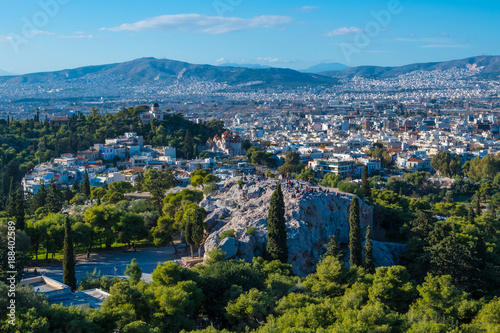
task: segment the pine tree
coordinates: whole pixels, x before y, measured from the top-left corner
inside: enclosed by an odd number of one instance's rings
[[[363,262],[362,257],[362,242],[361,238],[360,215],[359,209],[360,211],[359,201],[357,197],[354,197],[351,202],[350,206],[349,227],[350,225],[349,238],[350,260],[351,266],[362,266]]]
[[[24,204],[25,200],[25,196],[23,188],[22,187],[17,191],[16,198],[16,209],[15,213],[16,221],[16,225],[17,229],[22,230],[24,230],[25,226],[25,206]]]
[[[140,280],[142,276],[142,270],[139,266],[138,262],[134,257],[131,261],[131,263],[126,266],[125,275],[129,276],[130,280],[133,284],[137,284]]]
[[[367,228],[366,235],[364,253],[364,267],[368,273],[374,273],[375,271],[374,261],[373,254],[373,247],[371,235],[371,229],[369,225]]]
[[[64,249],[63,251],[64,255],[63,262],[63,283],[70,287],[73,292],[76,288],[75,264],[74,257],[74,251],[70,221],[68,216],[66,216],[65,225]]]
[[[332,235],[329,242],[325,244],[326,251],[321,257],[321,259],[325,259],[327,257],[332,256],[341,260],[343,259],[344,253],[340,248],[337,243],[335,235]]]
[[[371,188],[368,179],[368,167],[366,166],[364,166],[362,173],[362,181],[361,185],[363,192],[365,198],[369,199],[371,196]]]
[[[90,184],[88,174],[86,169],[84,175],[80,188],[81,192],[87,199],[90,197]]]
[[[268,215],[268,222],[267,226],[268,230],[268,234],[267,253],[270,260],[279,260],[284,263],[288,263],[287,233],[285,217],[285,206],[280,183],[279,182],[276,188],[272,195]]]

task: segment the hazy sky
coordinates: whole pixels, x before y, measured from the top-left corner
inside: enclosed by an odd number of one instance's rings
[[[121,0],[30,0],[14,1],[0,0],[0,68],[15,73],[55,70],[82,66],[126,61],[142,57],[165,58],[203,64],[248,63],[302,69],[321,62],[339,62],[350,66],[367,65],[393,66],[419,62],[450,60],[485,54],[499,55],[500,1],[406,1],[350,0],[287,1],[241,0],[151,0],[139,1]]]

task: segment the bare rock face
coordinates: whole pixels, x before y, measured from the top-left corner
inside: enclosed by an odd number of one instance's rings
[[[214,248],[219,248],[231,250],[231,257],[238,258],[250,261],[256,256],[261,256],[267,242],[267,218],[271,196],[279,180],[269,178],[264,179],[253,176],[227,180],[222,188],[214,195],[206,198],[199,204],[207,210],[207,220],[210,233],[204,245],[206,254]],[[297,275],[304,276],[314,271],[315,266],[324,250],[324,246],[334,234],[338,243],[345,246],[348,244],[349,224],[349,205],[354,195],[344,193],[294,180],[290,186],[282,183],[285,205],[285,215],[288,231],[288,242],[289,262]],[[382,243],[374,246],[375,262],[380,265],[393,264],[399,256],[400,250],[395,251]],[[373,208],[360,200],[361,213],[360,217],[362,230],[372,225],[373,215]],[[219,236],[222,232],[233,229],[236,237],[229,241],[227,237],[220,244]],[[250,227],[256,228],[255,232],[246,233]],[[243,187],[236,183],[240,179],[244,181]],[[297,184],[303,188],[297,190]],[[307,192],[308,186],[313,191]]]

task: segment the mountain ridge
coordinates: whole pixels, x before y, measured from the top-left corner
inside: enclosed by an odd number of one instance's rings
[[[341,63],[335,62],[331,63],[321,63],[310,67],[306,69],[300,70],[300,72],[307,73],[317,73],[315,74],[326,72],[333,72],[342,71],[350,68],[350,67]]]
[[[351,78],[358,76],[373,78],[390,78],[420,70],[426,71],[439,70],[445,70],[455,68],[467,68],[467,65],[471,66],[484,67],[484,69],[477,75],[479,78],[490,79],[498,79],[500,74],[500,56],[477,56],[468,58],[448,61],[408,64],[409,65],[391,67],[375,66],[361,66],[349,68],[340,72],[333,71],[322,72],[318,74],[336,78]]]
[[[111,83],[120,82],[125,82],[129,84],[138,84],[150,81],[164,82],[170,84],[177,81],[189,79],[229,84],[234,86],[248,84],[255,86],[269,87],[280,86],[308,86],[331,85],[336,84],[337,79],[315,74],[301,73],[295,70],[278,68],[269,68],[257,69],[194,64],[185,62],[166,59],[146,58],[140,58],[131,61],[101,65],[87,66],[50,72],[43,72],[14,76],[0,77],[0,82],[10,84],[35,83],[44,83],[48,81],[66,81],[84,81],[93,80],[97,76],[107,78]]]

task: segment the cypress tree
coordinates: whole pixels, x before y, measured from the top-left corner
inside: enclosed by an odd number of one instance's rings
[[[369,225],[367,228],[365,243],[364,254],[364,267],[367,271],[369,273],[373,273],[375,272],[375,268],[373,254],[373,247],[371,235],[371,229]]]
[[[481,209],[480,200],[480,196],[478,195],[476,203],[476,215],[477,217],[481,216]]]
[[[471,225],[473,225],[475,222],[475,213],[472,207],[472,204],[469,208],[468,213],[468,220]]]
[[[43,207],[46,205],[46,199],[47,193],[45,187],[46,186],[42,183],[40,188],[35,194],[32,198],[31,202],[30,203],[30,212],[31,214],[35,213],[38,208]]]
[[[46,198],[46,203],[48,211],[54,213],[58,213],[61,209],[61,202],[60,193],[57,186],[53,181],[50,186],[50,188]]]
[[[183,154],[186,159],[189,159],[189,157],[194,158],[193,153],[194,147],[193,149],[194,143],[194,139],[189,130],[187,130],[181,150]]]
[[[24,203],[25,201],[25,197],[23,188],[21,188],[17,191],[16,200],[16,209],[15,213],[16,221],[16,225],[17,229],[22,230],[24,230],[25,226],[25,207]]]
[[[6,209],[7,213],[10,217],[16,216],[16,193],[14,190],[13,181],[12,177],[10,183],[9,195],[7,201],[7,205]]]
[[[360,216],[360,209],[358,197],[354,197],[351,202],[350,206],[349,227],[350,225],[349,236],[350,262],[350,266],[362,266],[363,262],[362,255],[362,241],[361,237]]]
[[[80,187],[78,181],[75,179],[72,184],[71,189],[74,191],[78,192],[80,191]]]
[[[75,264],[74,257],[74,250],[72,237],[71,232],[71,227],[68,215],[66,216],[65,225],[64,249],[63,251],[64,255],[63,262],[63,283],[71,287],[73,292],[76,288]]]
[[[368,181],[368,167],[366,166],[364,166],[362,173],[362,181],[361,186],[363,191],[364,197],[369,199],[371,196],[371,190],[370,185]]]
[[[267,225],[268,233],[267,253],[270,260],[279,260],[284,263],[288,263],[287,233],[285,217],[285,205],[280,183],[279,182],[276,188],[272,195],[268,215],[268,221]]]
[[[87,199],[90,197],[90,184],[88,174],[86,169],[84,175],[80,188],[81,192]]]

